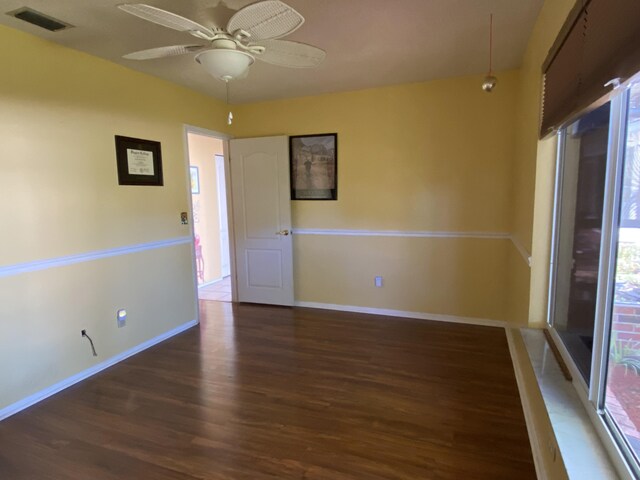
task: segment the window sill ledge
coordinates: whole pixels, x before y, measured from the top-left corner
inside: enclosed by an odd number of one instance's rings
[[[566,380],[541,330],[524,328],[520,330],[544,402],[569,479],[615,479],[619,477],[609,457],[573,384]]]

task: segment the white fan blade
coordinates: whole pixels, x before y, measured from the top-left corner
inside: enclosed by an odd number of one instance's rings
[[[291,7],[278,0],[265,0],[248,6],[238,11],[229,21],[227,28],[227,32],[231,34],[239,30],[247,31],[253,40],[271,39],[282,37],[291,33],[300,27],[304,22],[304,17]]]
[[[265,47],[265,51],[260,55],[256,55],[257,59],[276,65],[295,68],[306,68],[317,67],[324,59],[326,55],[325,51],[316,47],[302,43],[283,40],[264,40],[258,44]]]
[[[118,6],[118,8],[130,14],[159,25],[179,31],[187,32],[199,38],[210,40],[214,39],[214,34],[212,30],[193,21],[173,13],[151,6],[143,4],[123,4]]]
[[[123,56],[123,58],[133,60],[144,60],[175,56],[195,52],[205,47],[201,45],[177,45],[173,46],[170,46],[154,48],[130,53]]]

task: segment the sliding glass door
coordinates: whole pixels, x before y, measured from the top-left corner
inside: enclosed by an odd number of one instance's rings
[[[555,329],[574,360],[584,380],[588,385],[591,372],[597,294],[598,274],[601,246],[604,192],[606,171],[610,112],[610,105],[607,103],[575,122],[564,130],[561,146],[562,161],[561,184],[561,197],[559,205],[558,242],[556,265],[556,298],[553,315]]]
[[[590,111],[560,131],[559,139],[553,248],[550,290],[549,321],[553,336],[562,343],[562,350],[585,388],[578,391],[586,397],[600,425],[608,429],[615,441],[615,448],[623,452],[631,468],[640,476],[639,460],[640,456],[640,77],[616,89],[602,105]]]
[[[609,423],[614,427],[616,433],[624,442],[637,460],[640,455],[640,85],[636,85],[631,88],[627,104],[628,108],[623,132],[625,133],[622,178],[618,189],[619,201],[616,230],[613,236],[613,252],[614,272],[608,323],[609,327],[607,364],[603,403]]]

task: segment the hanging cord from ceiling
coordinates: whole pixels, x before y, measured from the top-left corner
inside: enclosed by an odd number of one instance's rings
[[[490,17],[489,40],[489,66],[488,73],[485,77],[482,84],[482,88],[486,93],[491,93],[495,87],[497,83],[497,79],[492,73],[492,61],[493,39],[493,15],[491,12]]]
[[[488,74],[491,75],[492,73],[492,40],[493,20],[493,14],[490,14],[490,21],[489,42],[489,67]]]
[[[226,102],[230,109],[229,97],[230,97],[230,93],[229,80],[225,78],[226,90]],[[231,110],[229,110],[228,116],[227,119],[227,123],[228,125],[232,125],[233,121],[233,114]]]

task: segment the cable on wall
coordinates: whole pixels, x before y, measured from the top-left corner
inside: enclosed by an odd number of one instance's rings
[[[83,330],[81,331],[82,337],[86,337],[89,340],[92,351],[94,357],[97,357],[97,353],[92,340],[86,332],[86,330]]]

